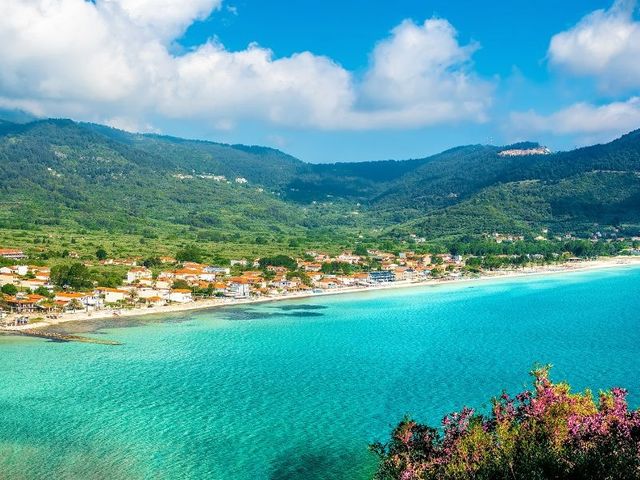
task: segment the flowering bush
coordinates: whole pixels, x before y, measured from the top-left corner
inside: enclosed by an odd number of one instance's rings
[[[533,370],[534,388],[512,397],[505,393],[493,400],[491,416],[478,415],[470,408],[445,416],[439,430],[405,418],[394,430],[388,444],[375,443],[370,448],[381,458],[376,479],[479,479],[640,479],[640,410],[629,411],[626,400],[626,390],[619,388],[600,393],[597,403],[589,390],[573,394],[566,383],[553,384],[548,378],[549,366]]]

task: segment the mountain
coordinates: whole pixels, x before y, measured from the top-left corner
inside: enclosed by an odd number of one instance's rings
[[[545,228],[557,233],[572,232],[586,236],[600,230],[615,227],[631,234],[638,234],[640,222],[640,131],[634,131],[606,145],[599,145],[548,155],[534,155],[523,157],[508,157],[499,155],[506,147],[465,147],[448,152],[401,179],[384,194],[376,199],[377,207],[387,212],[408,208],[406,215],[410,217],[405,227],[429,237],[486,232],[491,230],[525,234]]]
[[[390,160],[358,163],[309,164],[275,149],[257,146],[231,145],[157,135],[135,134],[99,125],[47,118],[23,123],[0,121],[0,229],[16,231],[60,228],[74,231],[119,232],[153,237],[164,233],[206,241],[283,241],[288,238],[310,239],[322,237],[331,242],[350,244],[357,238],[405,238],[410,233],[434,239],[495,232],[537,235],[543,228],[555,233],[590,235],[599,230],[638,233],[640,222],[640,131],[632,132],[610,143],[554,154],[505,155],[505,149],[547,153],[533,142],[506,146],[471,145],[454,148],[430,157],[403,161]]]
[[[67,120],[43,120],[24,124],[3,123],[0,127],[0,227],[16,229],[32,229],[40,225],[137,233],[151,229],[177,231],[184,227],[205,231],[212,235],[212,229],[224,239],[232,235],[288,230],[298,232],[304,231],[306,222],[319,224],[314,212],[280,199],[279,192],[307,165],[279,151],[260,147],[234,146],[149,135],[135,135],[101,126],[77,123]],[[319,212],[320,217],[331,213]]]

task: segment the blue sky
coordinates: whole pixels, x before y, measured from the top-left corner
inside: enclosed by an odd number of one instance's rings
[[[504,144],[525,139],[537,140],[558,150],[611,139],[640,126],[640,24],[636,2],[628,0],[611,1],[402,1],[394,3],[364,0],[311,2],[230,0],[9,0],[0,5],[0,108],[18,108],[43,116],[62,116],[108,124],[134,131],[148,131],[227,142],[270,145],[312,162],[351,161],[421,157],[459,144],[480,143]]]

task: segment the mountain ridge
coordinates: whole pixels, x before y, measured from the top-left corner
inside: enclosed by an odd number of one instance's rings
[[[76,122],[68,119],[41,119],[25,123],[0,122],[0,193],[0,228],[30,228],[51,225],[102,230],[142,231],[146,229],[189,231],[198,236],[226,239],[267,234],[309,236],[332,231],[337,238],[372,235],[398,237],[416,234],[434,239],[504,230],[532,235],[546,228],[555,233],[576,232],[587,237],[597,229],[638,232],[640,213],[640,130],[631,131],[613,142],[545,155],[501,156],[498,152],[512,148],[537,148],[537,142],[522,142],[504,146],[482,145],[459,146],[419,159],[323,164],[307,163],[277,149],[255,145],[234,145],[153,134],[134,134],[102,125]]]

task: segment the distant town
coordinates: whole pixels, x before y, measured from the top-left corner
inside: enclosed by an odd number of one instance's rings
[[[363,248],[334,255],[308,250],[300,259],[284,255],[251,259],[241,258],[229,260],[220,265],[186,259],[198,257],[197,246],[180,253],[181,259],[167,256],[148,258],[110,258],[102,248],[97,251],[95,260],[80,259],[73,251],[69,253],[69,263],[48,266],[30,263],[27,253],[17,248],[0,248],[0,287],[0,322],[9,327],[37,324],[72,313],[120,315],[124,312],[154,310],[171,305],[186,305],[205,300],[230,303],[235,300],[270,299],[378,287],[393,284],[412,284],[433,280],[444,281],[477,276],[489,270],[514,270],[552,262],[558,265],[570,265],[586,260],[569,252],[549,255],[536,254],[479,256],[447,253],[427,254],[408,251],[395,253]],[[521,237],[496,233],[487,237],[496,244],[522,241]],[[104,276],[104,285],[90,275],[90,268],[108,272],[113,270],[117,273]],[[640,256],[640,248],[627,248],[623,253],[629,256]]]

